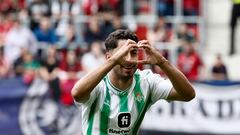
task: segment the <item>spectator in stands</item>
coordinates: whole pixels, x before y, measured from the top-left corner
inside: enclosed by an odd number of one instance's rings
[[[101,30],[100,27],[99,20],[98,16],[94,15],[95,16],[91,16],[84,35],[84,39],[89,45],[93,42],[97,40],[103,41],[102,40],[104,39],[104,35],[103,35]]]
[[[16,77],[22,77],[24,73],[24,58],[25,54],[27,54],[28,53],[27,48],[23,48],[25,47],[21,48],[21,52],[19,57],[14,61],[13,67],[14,73]]]
[[[96,41],[92,43],[90,47],[90,52],[86,53],[82,56],[81,63],[82,63],[83,71],[87,72],[93,69],[94,69],[103,63],[105,60],[104,53],[103,55],[102,43],[98,41]]]
[[[174,35],[172,40],[177,44],[179,48],[178,49],[178,53],[180,53],[183,49],[183,45],[186,41],[189,42],[195,43],[196,42],[196,38],[193,33],[194,32],[190,31],[187,25],[188,24],[183,23],[181,24],[180,24],[178,29],[177,30],[176,34]]]
[[[83,8],[84,14],[89,15],[95,14],[97,11],[97,7],[96,9],[97,5],[96,1],[89,0],[85,0],[82,2],[82,6]]]
[[[27,27],[23,26],[18,18],[17,17],[13,19],[14,24],[13,27],[11,29],[8,33],[6,37],[5,45],[4,49],[5,53],[5,55],[7,59],[10,64],[13,64],[16,59],[20,56],[21,52],[21,48],[28,48],[29,51],[33,54],[35,54],[37,51],[37,42],[35,37],[31,30]]]
[[[83,10],[86,15],[91,15],[95,14],[99,11],[101,11],[105,10],[105,11],[110,9],[111,10],[119,11],[121,12],[121,6],[124,5],[120,2],[123,2],[123,0],[84,0],[82,4],[83,4]],[[120,10],[118,10],[119,8]],[[120,6],[119,4],[120,3]]]
[[[124,5],[125,1],[123,0],[118,0],[116,4],[117,5],[115,11],[115,13],[116,11],[119,16],[123,16],[124,14],[125,6]]]
[[[167,16],[172,15],[170,16],[174,15],[174,0],[158,0],[157,7],[157,11],[159,16]]]
[[[127,26],[123,24],[121,16],[117,13],[115,13],[112,20],[113,30],[114,31],[118,29],[127,29]]]
[[[110,10],[104,10],[100,12],[99,13],[99,17],[100,21],[101,21],[99,25],[100,25],[100,30],[102,34],[103,38],[102,36],[102,40],[106,39],[108,35],[112,32],[113,32],[114,28],[113,23],[114,18],[115,20],[114,15],[115,17],[115,12],[113,10],[109,9]]]
[[[11,16],[11,14],[9,13],[4,13],[0,12],[0,47],[3,46],[4,46],[6,38],[6,36],[9,31],[12,27],[13,26],[13,22]]]
[[[10,69],[10,66],[6,59],[5,60],[4,54],[3,47],[0,47],[0,79],[8,77]]]
[[[34,59],[34,57],[32,53],[27,50],[29,49],[25,48],[21,48],[21,54],[19,58],[14,62],[14,68],[15,76],[20,77],[22,77],[25,84],[29,85],[34,79],[38,74],[38,70],[40,67],[40,63]]]
[[[65,105],[72,105],[73,103],[73,101],[70,92],[71,94],[71,90],[75,83],[81,76],[81,74],[82,68],[79,60],[77,59],[76,54],[74,50],[69,50],[67,53],[66,59],[62,60],[60,63],[60,71],[61,89],[61,102]]]
[[[49,46],[49,48],[47,50],[47,55],[43,59],[41,63],[42,67],[40,69],[40,76],[41,76],[43,80],[47,81],[49,84],[50,89],[52,93],[53,99],[57,102],[59,102],[60,98],[60,91],[61,93],[60,87],[60,83],[58,75],[59,73],[59,60],[60,60],[58,56],[56,48],[53,46]]]
[[[15,3],[17,7],[17,9],[23,10],[21,9],[26,9],[26,5],[27,1],[26,3],[27,0],[19,0],[16,2]]]
[[[22,24],[22,25],[27,26],[32,32],[32,28],[31,30],[29,24],[30,17],[28,13],[27,9],[21,9],[18,13],[18,17],[20,21]]]
[[[33,31],[34,30],[39,27],[39,23],[42,17],[46,16],[50,16],[51,15],[50,8],[50,4],[48,0],[31,0],[31,1],[28,5],[28,12],[31,20],[30,21],[30,27]]]
[[[60,38],[60,42],[58,43],[59,47],[59,48],[64,49],[75,49],[79,47],[80,47],[80,43],[82,43],[81,41],[81,37],[79,36],[78,35],[76,32],[74,25],[70,23],[71,24],[68,24],[66,29],[65,30],[63,37]]]
[[[82,66],[76,55],[76,52],[73,50],[69,49],[67,53],[66,59],[65,57],[60,63],[59,67],[61,71],[61,79],[64,80],[75,80],[79,78],[78,73],[80,73],[82,70]]]
[[[102,37],[102,40],[107,38],[108,35],[112,32],[118,29],[126,29],[127,27],[123,24],[121,19],[122,19],[117,12],[113,11],[105,11],[105,10],[100,12],[99,16],[101,16],[100,21],[102,22],[99,24]]]
[[[224,63],[222,59],[220,54],[217,54],[216,59],[214,65],[213,64],[211,71],[213,81],[214,80],[226,80],[228,79],[228,75],[227,68]]]
[[[37,29],[36,28],[34,32],[36,37],[38,38],[36,39],[40,42],[43,42],[49,44],[55,44],[58,40],[58,38],[56,34],[55,29],[56,28],[52,27],[50,19],[47,17],[43,17],[43,19],[42,17],[40,21],[40,25]]]
[[[196,37],[194,37],[194,33],[191,31],[190,30],[188,27],[188,25],[184,23],[183,23],[179,25],[179,30],[178,28],[176,35],[177,33],[176,37],[177,35],[177,39],[181,41],[181,40],[185,41],[183,40],[187,40],[191,42],[192,42],[196,41]]]
[[[158,44],[156,43],[168,42],[170,38],[169,34],[168,34],[170,30],[167,27],[166,22],[165,24],[165,19],[163,17],[159,17],[159,18],[154,27],[152,28],[154,29],[148,29],[147,36],[148,41],[152,44],[155,45],[160,45]],[[165,58],[168,58],[168,51],[164,49],[160,51]]]
[[[199,15],[199,2],[201,1],[197,0],[183,0],[183,11],[184,15],[189,16]]]
[[[198,53],[196,52],[194,47],[191,42],[187,41],[186,40],[183,46],[183,50],[179,55],[177,61],[177,65],[178,67],[184,74],[188,79],[193,81],[202,79],[200,75],[203,70],[203,64],[201,59]]]
[[[38,70],[40,67],[40,63],[34,59],[33,55],[28,51],[25,54],[24,52],[23,61],[23,70],[24,68],[23,76],[23,80],[25,84],[30,85],[34,79],[38,74]]]
[[[98,4],[98,12],[105,12],[114,11],[116,5],[114,4],[116,3],[111,3],[111,1],[115,1],[114,2],[117,0],[100,0],[100,2]]]
[[[152,29],[148,29],[147,36],[148,41],[152,44],[159,42],[164,42],[168,41],[168,37],[167,34],[168,30],[164,19],[163,17],[160,17]]]
[[[230,24],[231,28],[231,33],[230,48],[229,55],[233,55],[234,54],[236,50],[235,45],[235,34],[237,22],[238,18],[240,18],[240,0],[232,0],[233,2],[232,10],[231,15],[231,20]]]
[[[5,12],[10,12],[16,10],[17,8],[17,6],[15,2],[11,0],[1,0],[0,5],[0,10],[1,14],[3,12],[7,13]]]
[[[78,15],[80,12],[80,6],[77,1],[73,0],[52,0],[51,3],[51,13],[54,19],[58,20],[65,19],[66,19],[72,16]]]
[[[63,36],[64,36],[66,30],[69,26],[70,21],[72,21],[72,20],[75,16],[80,14],[80,6],[78,1],[72,0],[52,0],[51,3],[51,9],[52,17],[50,17],[54,20],[53,22],[55,23],[56,27],[56,34],[61,38]]]
[[[134,14],[138,15],[141,14],[150,14],[151,13],[150,10],[151,12],[150,7],[149,0],[133,0],[134,4],[133,3],[134,7],[133,6],[134,10]]]

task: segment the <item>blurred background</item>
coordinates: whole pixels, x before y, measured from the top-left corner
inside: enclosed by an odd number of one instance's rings
[[[240,99],[240,37],[240,27],[238,27],[240,18],[240,0],[0,0],[0,131],[1,135],[81,135],[81,124],[80,111],[73,103],[70,93],[71,89],[76,81],[89,71],[101,65],[105,60],[104,41],[108,34],[117,29],[129,29],[137,34],[140,40],[146,39],[160,51],[164,56],[184,73],[188,79],[192,81],[198,96],[190,103],[173,102],[169,103],[160,101],[149,110],[143,122],[140,134],[144,135],[171,134],[200,134],[240,134]],[[139,69],[152,69],[155,73],[165,75],[158,67],[149,65],[139,65]],[[144,57],[143,52],[139,52],[139,60]]]

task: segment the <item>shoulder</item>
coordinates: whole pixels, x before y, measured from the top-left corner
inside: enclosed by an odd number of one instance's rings
[[[154,79],[159,78],[157,79],[162,78],[160,74],[153,73],[152,70],[148,69],[144,69],[146,70],[138,70],[136,71],[136,75],[138,75],[139,76],[141,80],[150,81],[154,81]]]
[[[141,78],[144,78],[149,77],[155,74],[156,73],[151,72],[153,71],[149,69],[139,70],[139,68],[136,72],[136,75],[140,75]]]
[[[138,69],[136,72],[136,74],[141,75],[139,76],[143,76],[148,75],[153,73],[150,69],[146,69],[142,70]]]

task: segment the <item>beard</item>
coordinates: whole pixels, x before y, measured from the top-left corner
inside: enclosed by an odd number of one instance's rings
[[[137,65],[126,66],[122,65],[118,65],[114,67],[113,70],[113,71],[118,78],[122,80],[127,80],[132,79],[133,76],[137,69]]]

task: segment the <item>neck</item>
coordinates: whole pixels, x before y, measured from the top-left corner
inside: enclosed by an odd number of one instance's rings
[[[109,74],[109,78],[112,84],[117,88],[121,90],[125,90],[131,86],[133,79],[133,77],[127,79],[119,78],[112,70]]]

